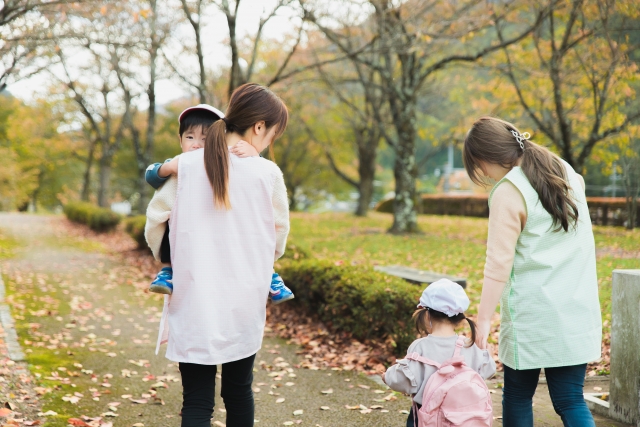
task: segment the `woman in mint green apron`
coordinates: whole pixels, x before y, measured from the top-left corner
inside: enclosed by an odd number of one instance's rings
[[[554,409],[560,416],[565,426],[595,427],[593,419],[584,401],[583,388],[587,363],[601,358],[601,319],[596,271],[595,246],[582,178],[565,162],[545,148],[529,141],[529,134],[522,134],[510,123],[494,118],[485,117],[476,121],[466,136],[463,155],[466,170],[473,181],[479,184],[497,181],[489,198],[490,214],[483,288],[478,316],[478,347],[486,348],[492,314],[499,302],[501,315],[499,356],[504,365],[503,422],[504,427],[533,427],[532,399],[536,388],[541,368],[544,368]]]

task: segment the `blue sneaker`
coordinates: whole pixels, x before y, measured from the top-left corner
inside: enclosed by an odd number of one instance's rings
[[[171,267],[164,267],[157,275],[156,279],[151,283],[149,290],[151,292],[163,294],[171,295],[173,290],[172,277],[173,272]]]
[[[294,298],[294,294],[292,292],[284,283],[281,277],[277,273],[273,273],[269,296],[273,304],[278,304],[289,300]]]

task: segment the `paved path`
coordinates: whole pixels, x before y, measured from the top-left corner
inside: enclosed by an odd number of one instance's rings
[[[60,233],[61,217],[0,214],[0,228],[19,239],[24,245],[15,258],[0,262],[8,291],[8,298],[30,369],[41,389],[40,412],[51,410],[59,414],[41,418],[47,427],[67,426],[67,419],[85,416],[86,425],[107,426],[178,426],[181,397],[179,374],[176,364],[154,354],[157,326],[161,309],[161,297],[143,292],[149,279],[108,252],[102,245],[90,240],[66,236]],[[411,404],[407,397],[394,395],[367,377],[350,372],[300,368],[305,359],[296,353],[299,349],[276,338],[265,338],[264,344],[255,361],[256,426],[305,425],[327,427],[372,426],[404,426],[405,411]],[[541,386],[535,400],[536,426],[562,426],[550,404],[545,386]],[[26,407],[34,401],[25,390],[22,402],[19,395],[12,398],[18,409],[30,414]],[[223,425],[225,416],[218,390],[214,425]],[[500,389],[495,387],[501,380],[491,382],[496,417],[500,415]],[[600,419],[597,426],[623,426]]]

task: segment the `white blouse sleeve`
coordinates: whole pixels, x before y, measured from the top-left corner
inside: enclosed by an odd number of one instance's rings
[[[283,176],[281,171],[278,169],[275,175],[275,179],[272,199],[273,209],[273,214],[275,222],[276,234],[276,243],[275,260],[279,259],[285,252],[286,243],[290,228],[289,217],[289,205],[286,186],[285,185]]]

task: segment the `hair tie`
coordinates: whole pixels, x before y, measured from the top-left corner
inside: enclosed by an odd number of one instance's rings
[[[524,141],[530,139],[530,135],[527,131],[521,134],[516,131],[512,130],[511,129],[511,133],[515,138],[519,144],[522,150],[524,151],[525,147],[524,146]]]

